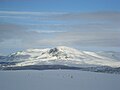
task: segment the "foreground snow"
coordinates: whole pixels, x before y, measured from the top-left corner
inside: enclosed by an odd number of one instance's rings
[[[35,70],[31,71],[27,70],[29,71],[0,71],[0,90],[120,90],[120,75],[96,73],[94,72],[89,72],[73,70],[49,70],[37,71]]]

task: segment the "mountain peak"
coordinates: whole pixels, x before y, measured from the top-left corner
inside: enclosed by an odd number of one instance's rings
[[[57,59],[61,59],[65,60],[68,59],[72,59],[78,56],[79,53],[80,55],[80,52],[72,48],[64,46],[57,46],[59,47],[52,48],[48,50],[48,54],[53,57]]]
[[[65,46],[58,46],[53,48],[39,49],[28,49],[25,51],[21,52],[17,52],[18,54],[17,55],[23,54],[22,55],[26,53],[33,54],[37,53],[37,55],[42,56],[40,55],[45,56],[47,57],[45,58],[55,57],[53,58],[60,59],[67,59],[62,57],[64,57],[66,56],[66,55],[73,58],[75,56],[79,54],[81,54],[78,50]],[[64,56],[64,55],[65,55],[65,56]]]
[[[119,59],[120,59],[119,57],[116,57],[120,54],[112,53],[112,55],[107,52],[101,52],[101,53],[85,51],[79,51],[75,49],[69,47],[63,46],[58,46],[53,48],[39,49],[28,49],[24,51],[20,51],[12,54],[8,56],[4,57],[4,60],[16,62],[19,62],[15,65],[21,66],[22,65],[34,65],[38,64],[36,65],[43,64],[59,64],[76,65],[97,65],[108,66],[119,67],[120,65]]]

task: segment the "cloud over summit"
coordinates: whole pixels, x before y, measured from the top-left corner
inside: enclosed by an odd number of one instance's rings
[[[17,47],[19,43],[21,48],[24,47],[32,47],[49,46],[65,45],[68,46],[81,46],[86,47],[90,46],[101,47],[120,47],[120,42],[119,44],[120,38],[120,24],[119,26],[120,20],[120,12],[90,12],[84,13],[64,12],[28,12],[4,11],[0,11],[0,48],[4,48],[7,47],[11,48],[12,46],[13,45],[5,45],[8,40],[8,44],[15,43],[16,43],[16,48]],[[13,46],[14,48],[15,46],[15,45]]]

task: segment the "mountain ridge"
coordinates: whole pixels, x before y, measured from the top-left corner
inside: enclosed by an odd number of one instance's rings
[[[36,65],[65,65],[78,67],[85,66],[105,66],[116,67],[120,67],[120,61],[118,59],[120,59],[118,56],[116,59],[116,57],[112,51],[112,54],[108,54],[111,52],[105,53],[106,52],[102,53],[104,52],[99,53],[86,51],[80,51],[69,47],[63,46],[59,46],[54,48],[38,49],[28,49],[24,51],[20,51],[15,53],[13,53],[5,57],[1,57],[0,59],[4,59],[2,60],[0,60],[1,61],[14,62],[18,62],[14,65],[10,65],[13,66],[19,66]]]

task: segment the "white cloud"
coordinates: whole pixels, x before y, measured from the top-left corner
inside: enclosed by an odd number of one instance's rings
[[[32,12],[18,11],[0,11],[0,14],[13,15],[45,15],[43,16],[51,15],[55,15],[66,14],[66,12]]]
[[[119,44],[120,38],[120,12],[106,12],[86,13],[77,13],[51,12],[26,12],[6,11],[0,11],[0,37],[0,48],[4,47],[8,47],[11,48],[16,47],[17,49],[18,45],[20,48],[25,47],[25,48],[32,47],[51,46],[64,45],[69,46],[81,46],[88,47],[92,46],[97,47],[120,47],[120,42]],[[8,42],[9,43],[8,46],[4,45]],[[12,43],[17,43],[14,45],[12,45]]]
[[[55,33],[53,34],[58,33],[68,32],[64,30],[65,31],[55,30],[29,30],[32,31],[43,34],[44,33],[49,33],[47,34]]]

